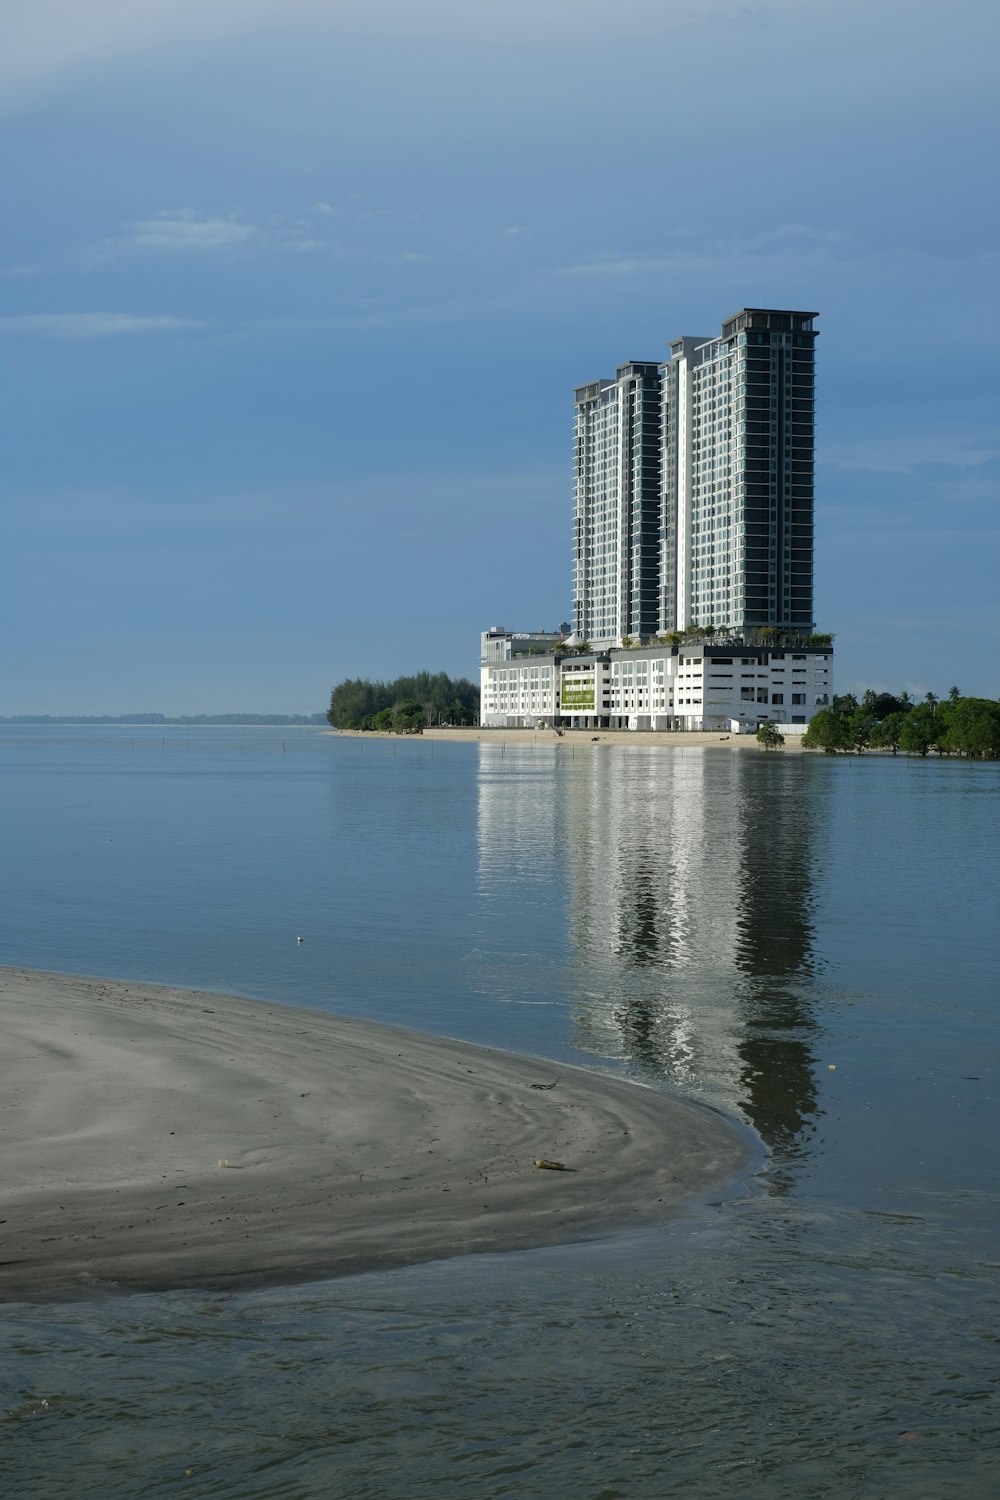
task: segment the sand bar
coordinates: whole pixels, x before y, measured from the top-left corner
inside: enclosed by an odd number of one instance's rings
[[[2,1159],[0,1167],[0,1299],[61,1295],[99,1288],[222,1287],[341,1274],[465,1253],[565,1242],[662,1221],[744,1171],[752,1155],[744,1133],[709,1110],[588,1071],[309,1010],[155,986],[0,968]],[[567,1171],[538,1170],[534,1158],[561,1160]]]

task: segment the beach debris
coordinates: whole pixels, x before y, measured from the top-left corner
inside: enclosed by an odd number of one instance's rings
[[[532,1089],[541,1090],[550,1090],[557,1086],[558,1081],[558,1077],[550,1083],[533,1083],[529,1085]]]
[[[533,1159],[535,1168],[548,1170],[561,1171],[566,1170],[564,1163],[554,1160],[542,1158]]]

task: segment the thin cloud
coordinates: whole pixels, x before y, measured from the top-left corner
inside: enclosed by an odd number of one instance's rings
[[[94,259],[99,261],[132,254],[162,254],[201,255],[224,254],[253,249],[274,249],[296,253],[327,248],[327,242],[316,236],[310,220],[274,216],[265,227],[241,217],[238,213],[199,215],[194,209],[186,208],[163,211],[135,221],[126,227],[122,234],[104,241],[91,252]]]
[[[104,312],[83,312],[22,315],[0,318],[0,334],[31,334],[51,339],[74,340],[114,337],[124,335],[179,332],[203,326],[199,320],[163,315],[149,316]]]
[[[161,213],[133,222],[123,235],[104,242],[97,253],[107,255],[135,252],[172,253],[202,253],[233,249],[260,238],[261,232],[257,227],[234,216],[213,215],[200,217],[190,207]]]
[[[567,277],[628,278],[673,274],[695,270],[740,268],[751,262],[766,262],[790,259],[798,264],[821,261],[825,263],[850,257],[849,247],[842,232],[817,230],[802,224],[788,224],[747,238],[711,242],[701,249],[689,246],[675,248],[662,255],[633,256],[623,257],[608,254],[558,268],[557,274]]]
[[[317,235],[312,220],[307,216],[292,218],[281,215],[272,215],[269,223],[269,227],[257,236],[264,244],[285,251],[293,253],[310,252],[329,248],[329,242]]]

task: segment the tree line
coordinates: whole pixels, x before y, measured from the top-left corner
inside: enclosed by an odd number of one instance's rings
[[[748,646],[783,648],[830,649],[835,638],[832,633],[820,633],[781,626],[746,626],[736,631],[709,623],[705,625],[694,624],[679,630],[669,631],[655,637],[654,642],[663,642],[672,646],[703,641],[721,643],[738,640]],[[639,640],[624,642],[628,646],[641,645]]]
[[[943,701],[930,692],[922,702],[914,702],[906,692],[897,695],[867,690],[859,701],[853,694],[835,696],[829,707],[821,710],[809,724],[802,742],[805,748],[836,752],[860,753],[871,748],[924,756],[932,752],[981,759],[1000,759],[1000,701],[962,696],[955,686]]]
[[[719,644],[740,643],[749,647],[800,649],[831,649],[835,638],[833,634],[810,632],[779,626],[747,626],[735,632],[729,627],[718,627],[710,623],[705,625],[694,624],[679,630],[673,630],[652,636],[624,636],[621,641],[622,649],[639,650],[658,645],[674,647],[685,644],[705,642]],[[592,647],[586,640],[580,640],[571,645],[558,641],[549,649],[557,655],[572,654],[590,654]],[[543,648],[536,648],[527,654],[541,653]]]
[[[372,681],[367,679],[346,679],[333,687],[327,719],[337,729],[370,729],[413,733],[433,724],[471,725],[477,722],[479,710],[479,687],[467,678],[452,679],[445,673],[420,672],[413,676],[402,676],[391,682]]]

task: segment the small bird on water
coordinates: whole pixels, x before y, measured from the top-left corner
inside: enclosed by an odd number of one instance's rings
[[[302,936],[297,936],[296,940],[297,944],[301,945],[304,941]]]

